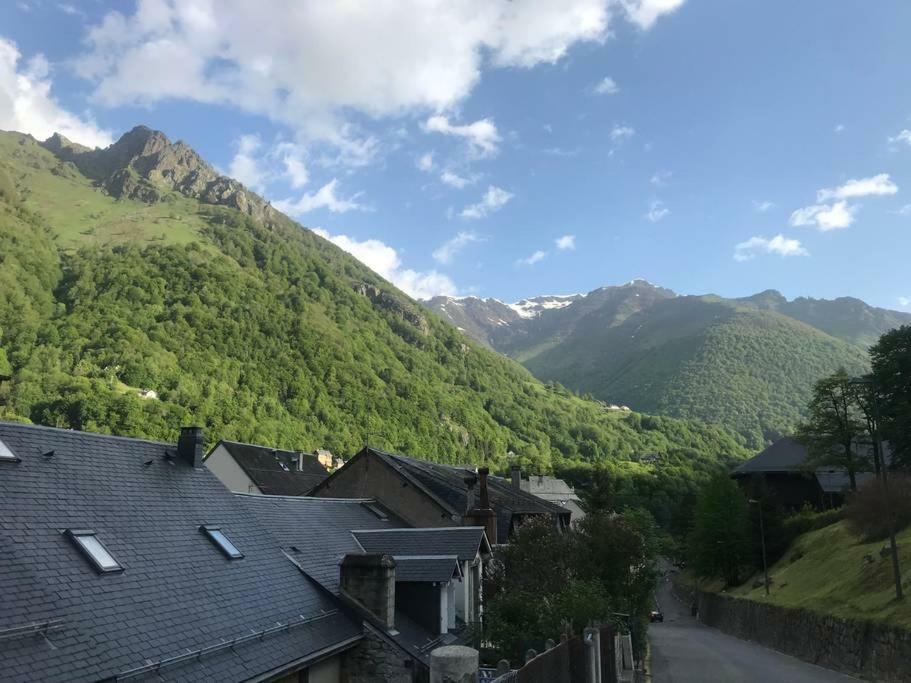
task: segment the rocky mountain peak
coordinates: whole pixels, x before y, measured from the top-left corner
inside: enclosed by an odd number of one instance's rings
[[[249,191],[238,181],[220,175],[193,149],[181,141],[171,142],[165,134],[140,124],[123,135],[114,143],[105,149],[90,149],[71,142],[57,132],[41,144],[62,160],[74,163],[82,173],[96,181],[102,190],[114,197],[137,200],[149,203],[161,202],[173,191],[208,204],[228,206],[268,223],[278,214],[264,199]]]

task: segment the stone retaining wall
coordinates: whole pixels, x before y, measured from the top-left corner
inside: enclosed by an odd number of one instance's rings
[[[860,620],[845,619],[771,605],[721,594],[698,591],[699,619],[708,625],[741,639],[749,640],[820,666],[872,680],[886,682],[911,681],[911,631]],[[694,593],[692,588],[675,583],[675,592],[688,604],[692,603]]]

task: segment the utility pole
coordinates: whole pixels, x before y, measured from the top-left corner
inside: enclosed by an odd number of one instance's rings
[[[879,394],[873,378],[869,375],[865,377],[852,379],[851,383],[857,385],[865,385],[870,387],[871,398],[874,421],[873,435],[875,447],[883,461],[882,474],[882,480],[885,506],[888,519],[889,534],[896,599],[901,601],[903,597],[902,579],[899,560],[895,529],[895,521],[888,486],[888,468],[884,455],[881,438]]]
[[[764,579],[765,594],[768,597],[770,593],[767,563],[766,547],[764,529],[764,522],[762,504],[762,500],[749,499],[749,503],[758,505],[760,527],[761,545]]]

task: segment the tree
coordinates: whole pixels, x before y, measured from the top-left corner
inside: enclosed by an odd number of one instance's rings
[[[877,391],[879,395],[883,435],[889,442],[892,448],[892,466],[911,467],[911,326],[903,326],[881,336],[879,340],[870,350],[871,363],[873,371],[872,376]]]
[[[693,570],[697,576],[707,578],[723,578],[728,585],[736,585],[739,580],[741,569],[749,564],[751,553],[749,537],[747,500],[738,487],[726,474],[719,474],[709,481],[703,489],[697,502],[693,531],[689,541],[690,562]]]
[[[855,441],[866,434],[866,425],[861,418],[856,402],[857,392],[844,368],[819,380],[814,384],[812,397],[808,407],[809,418],[799,425],[796,431],[797,439],[808,447],[807,465],[814,468],[820,465],[826,465],[844,468],[848,474],[852,491],[856,489],[856,472],[866,469],[865,459],[855,452]]]

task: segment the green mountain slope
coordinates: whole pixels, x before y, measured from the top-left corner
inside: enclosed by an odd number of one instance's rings
[[[666,453],[664,463],[682,479],[747,453],[724,429],[670,419],[611,413],[556,386],[544,386],[519,365],[473,343],[333,245],[291,221],[237,183],[219,176],[187,147],[147,129],[136,129],[104,152],[88,151],[55,136],[43,146],[27,136],[0,132],[0,364],[5,358],[13,379],[0,384],[0,417],[99,431],[172,440],[180,424],[203,423],[213,436],[305,449],[325,447],[350,455],[366,441],[448,462],[485,461],[500,467],[511,449],[536,469],[577,460],[629,463],[627,470],[646,473],[651,467],[635,463],[643,453]]]
[[[850,372],[863,372],[867,365],[864,344],[897,325],[911,321],[907,314],[873,308],[853,298],[830,301],[799,299],[789,302],[773,290],[747,298],[731,300],[713,296],[681,297],[641,280],[621,286],[601,288],[558,310],[542,312],[534,318],[514,320],[485,331],[485,340],[498,350],[517,359],[541,379],[551,380],[611,403],[628,405],[637,410],[723,424],[741,433],[754,449],[790,430],[803,415],[814,380],[843,366]],[[445,317],[452,305],[439,298],[428,304]],[[462,325],[470,332],[482,322],[476,319]],[[465,301],[459,311],[471,312],[477,309]]]

